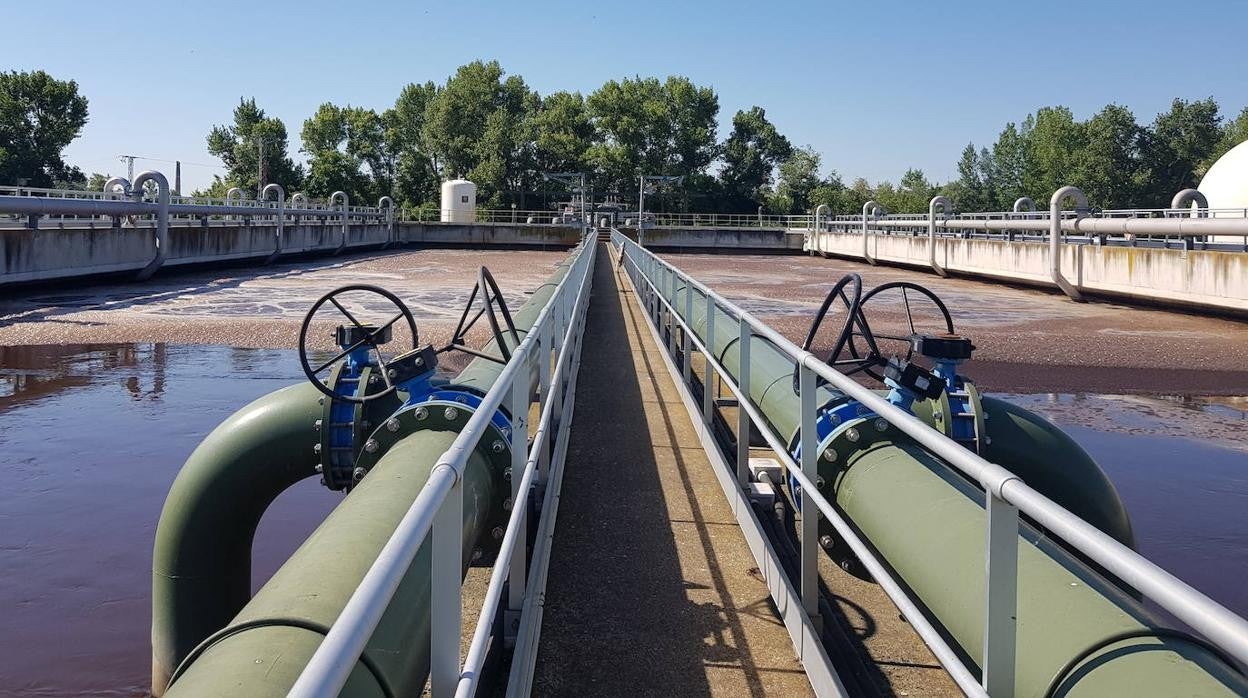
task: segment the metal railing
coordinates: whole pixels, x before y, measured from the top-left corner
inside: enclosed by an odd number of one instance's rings
[[[703,213],[668,213],[646,211],[642,219],[646,227],[715,228],[810,229],[812,219],[810,215],[733,214]],[[621,228],[637,228],[637,213],[635,211],[616,214]]]
[[[549,225],[579,225],[579,213],[555,210],[487,209],[479,208],[472,211],[472,222],[486,224]],[[460,214],[464,212],[448,209],[444,210],[436,207],[421,207],[419,208],[405,208],[400,211],[399,220],[406,223],[442,223],[443,214]]]
[[[730,301],[616,231],[611,235],[640,303],[656,329],[668,329],[668,351],[674,354],[678,329],[687,340],[682,344],[684,378],[689,380],[692,351],[699,351],[705,361],[702,419],[709,428],[713,416],[712,381],[717,379],[732,393],[738,406],[737,434],[748,434],[752,424],[762,435],[788,473],[801,487],[801,511],[819,511],[832,525],[962,690],[971,696],[1010,695],[1014,684],[1019,516],[1020,512],[1182,621],[1235,660],[1248,664],[1248,622],[1027,485],[1010,471],[971,452],[871,390],[846,377]],[[983,670],[979,680],[954,648],[846,518],[817,490],[818,462],[816,385],[819,378],[856,400],[986,490],[986,537],[987,565]],[[749,347],[753,336],[767,341],[797,365],[801,413],[800,462],[791,455],[787,444],[750,400]],[[713,322],[717,309],[738,323],[741,373],[738,383],[692,328],[693,293],[686,293],[683,314],[665,297],[664,286],[675,300],[678,283],[695,290],[706,298],[707,336],[714,336]],[[803,606],[812,614],[817,608],[817,517],[803,517],[800,540],[800,590]],[[737,477],[742,487],[749,482],[749,439],[738,438]]]
[[[451,447],[438,460],[424,486],[288,694],[300,698],[337,696],[421,546],[428,540],[432,549],[430,602],[431,622],[430,688],[434,697],[473,695],[478,686],[496,613],[500,604],[519,616],[520,624],[512,661],[510,693],[531,681],[540,624],[541,603],[574,401],[576,380],[597,241],[588,235],[574,252],[576,260]],[[461,637],[463,503],[462,474],[496,412],[505,406],[512,416],[510,514],[471,644],[462,668],[459,661]],[[531,561],[527,556],[527,496],[539,481],[545,485],[545,499]],[[540,419],[530,447],[528,422],[533,375],[538,375]],[[504,581],[508,582],[508,598],[503,600]]]

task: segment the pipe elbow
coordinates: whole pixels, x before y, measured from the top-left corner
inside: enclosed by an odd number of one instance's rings
[[[226,625],[250,599],[251,548],[256,526],[272,501],[289,486],[315,473],[313,423],[320,416],[319,393],[310,383],[301,383],[264,396],[238,411],[209,434],[186,461],[169,491],[157,527],[153,552],[152,689],[160,696],[179,663],[204,639]]]

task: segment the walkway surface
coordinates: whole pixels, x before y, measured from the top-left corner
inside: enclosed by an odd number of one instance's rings
[[[598,256],[568,455],[545,600],[542,632],[533,691],[535,695],[809,696],[810,688],[787,633],[772,608],[768,592],[685,411],[641,310],[636,306],[629,286],[604,249]]]

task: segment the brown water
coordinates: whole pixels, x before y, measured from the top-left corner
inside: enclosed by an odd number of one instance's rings
[[[251,399],[301,379],[294,352],[286,350],[155,344],[0,347],[0,452],[9,477],[0,499],[0,696],[145,695],[149,683],[150,555],[155,527],[166,492],[186,456],[213,427]],[[1248,521],[1248,403],[1242,399],[1068,394],[1017,394],[1004,396],[1053,419],[1088,449],[1113,479],[1130,511],[1142,553],[1239,613],[1248,614]],[[254,587],[266,580],[340,498],[309,479],[282,496],[266,516],[257,535]]]
[[[0,496],[0,696],[145,695],[149,684],[150,572],[154,529],[167,491],[184,459],[209,431],[246,402],[301,378],[293,351],[145,344],[0,348],[0,453],[8,476]],[[283,495],[267,513],[256,536],[254,578],[257,586],[274,571],[340,498],[308,479]]]

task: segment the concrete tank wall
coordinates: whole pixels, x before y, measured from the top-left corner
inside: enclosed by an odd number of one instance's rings
[[[1061,247],[1061,267],[1065,278],[1079,290],[1137,300],[1175,304],[1236,313],[1248,313],[1248,253],[1069,244]],[[936,238],[935,259],[938,266],[953,273],[1057,288],[1049,273],[1049,245],[1045,243],[980,239]],[[870,256],[879,262],[931,269],[928,260],[928,240],[927,236],[870,235],[866,246]],[[805,248],[812,253],[863,260],[863,238],[857,234],[823,232],[811,235]]]
[[[689,250],[720,249],[742,251],[755,251],[798,252],[803,249],[804,233],[778,229],[714,228],[703,227],[655,227],[646,229],[644,233],[644,246],[658,250],[683,249]]]
[[[345,243],[341,222],[332,217],[286,223],[279,241],[275,224],[249,225],[243,221],[232,224],[169,226],[167,258],[162,268],[195,266],[201,264],[253,260],[259,265],[285,255],[320,253],[330,254],[343,250],[378,248],[392,242],[399,244],[465,246],[493,245],[512,246],[572,247],[580,241],[579,226],[414,223],[394,225],[394,230],[382,222],[354,223],[347,227]],[[114,273],[137,272],[145,268],[155,255],[155,227],[0,229],[0,284],[30,283]]]

